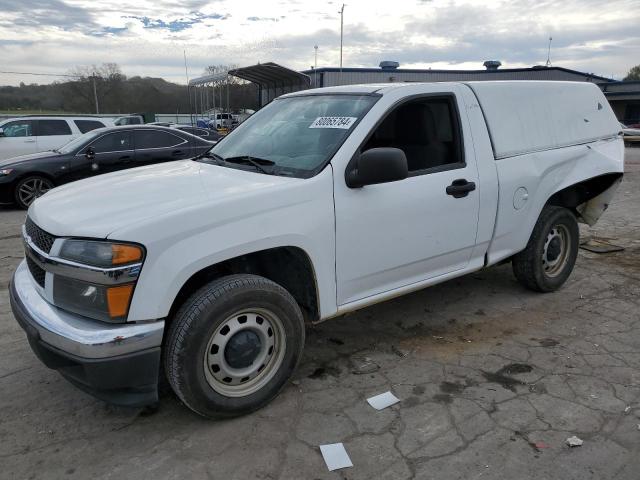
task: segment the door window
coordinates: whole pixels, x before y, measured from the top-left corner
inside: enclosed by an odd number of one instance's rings
[[[464,166],[462,155],[461,138],[459,132],[457,112],[450,98],[436,98],[430,97],[410,101],[399,106],[392,110],[372,134],[363,147],[362,151],[378,147],[391,147],[403,150],[407,158],[408,167],[410,174],[418,174],[427,173],[432,169],[439,171],[443,169],[458,168]]]
[[[96,153],[104,153],[125,151],[132,150],[131,139],[131,134],[128,130],[123,132],[118,132],[106,134],[98,139],[90,145]]]
[[[65,120],[38,120],[38,136],[48,136],[67,135],[71,135],[72,132],[68,124]]]
[[[9,122],[3,126],[2,126],[5,137],[27,137],[33,135],[33,130],[32,126],[33,124],[31,120],[20,120],[18,121]]]
[[[82,134],[99,128],[104,128],[105,126],[104,124],[98,121],[90,120],[74,120],[74,122]]]
[[[152,130],[136,130],[134,134],[135,136],[135,146],[136,150],[159,148],[166,148],[176,146],[186,142],[182,138],[167,132]]]
[[[209,136],[209,131],[204,129],[195,128],[190,128],[188,127],[179,129],[190,134],[202,137]]]

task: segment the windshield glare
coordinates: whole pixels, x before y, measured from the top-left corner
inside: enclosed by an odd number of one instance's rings
[[[64,154],[74,153],[78,148],[98,135],[102,133],[101,131],[94,130],[81,135],[65,144],[57,149],[58,152]]]
[[[371,95],[354,95],[309,95],[278,99],[257,112],[210,151],[223,158],[250,157],[274,162],[271,172],[277,174],[284,174],[305,178],[313,175],[322,168],[351,132],[356,124],[370,109],[379,97]]]

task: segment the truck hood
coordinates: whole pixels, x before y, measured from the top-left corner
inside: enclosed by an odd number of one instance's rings
[[[74,236],[96,238],[105,238],[115,230],[158,216],[203,204],[208,204],[250,194],[254,195],[261,190],[270,190],[299,179],[267,175],[254,172],[202,163],[190,160],[185,160],[148,166],[102,175],[56,188],[34,202],[29,209],[29,215],[37,225],[56,236]]]

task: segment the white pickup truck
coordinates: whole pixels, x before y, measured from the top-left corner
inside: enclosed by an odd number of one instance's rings
[[[26,258],[15,271],[10,290],[13,311],[39,358],[81,388],[105,400],[130,406],[157,402],[157,384],[162,370],[178,397],[195,412],[210,417],[234,416],[257,409],[272,399],[287,382],[302,355],[306,324],[320,321],[505,261],[512,261],[514,274],[524,286],[543,293],[558,289],[568,279],[576,260],[579,241],[578,221],[594,224],[607,206],[623,175],[623,143],[615,116],[600,90],[590,83],[537,82],[498,82],[365,85],[318,89],[284,95],[254,115],[202,157],[104,175],[54,189],[31,204],[23,230]]]

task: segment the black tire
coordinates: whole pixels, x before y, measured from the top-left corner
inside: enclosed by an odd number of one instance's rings
[[[21,178],[17,183],[14,190],[14,197],[17,206],[23,209],[27,209],[34,200],[54,187],[54,183],[49,179],[45,177],[36,175]],[[27,197],[22,190],[29,187],[32,189],[33,193],[31,197]]]
[[[566,208],[554,206],[545,206],[538,219],[525,249],[514,256],[512,260],[513,272],[520,283],[529,289],[540,292],[548,292],[555,291],[563,285],[571,273],[576,261],[579,245],[579,229],[575,215]],[[556,263],[551,266],[552,262],[547,261],[560,248]],[[554,240],[556,233],[565,239]],[[563,253],[562,248],[567,248]]]
[[[301,358],[305,339],[305,327],[302,313],[294,298],[281,286],[265,278],[254,275],[243,274],[224,277],[213,281],[195,292],[178,310],[169,327],[164,348],[164,365],[168,381],[176,394],[191,410],[203,416],[211,418],[226,418],[245,414],[260,408],[274,398],[284,386],[296,368]],[[232,320],[237,321],[243,317],[243,311],[268,312],[274,328],[282,337],[273,356],[264,362],[276,362],[266,369],[264,363],[256,373],[258,378],[268,372],[260,381],[265,382],[258,390],[243,396],[232,396],[220,393],[219,389],[232,389],[213,376],[217,374],[208,366],[210,353],[215,345],[210,346]],[[259,322],[261,313],[254,315],[254,321]],[[227,363],[227,347],[222,355]],[[280,327],[276,327],[274,320],[277,316]],[[230,344],[235,332],[226,341]],[[239,384],[237,388],[246,388]],[[253,368],[253,361],[248,368]],[[269,348],[270,356],[273,348]]]

